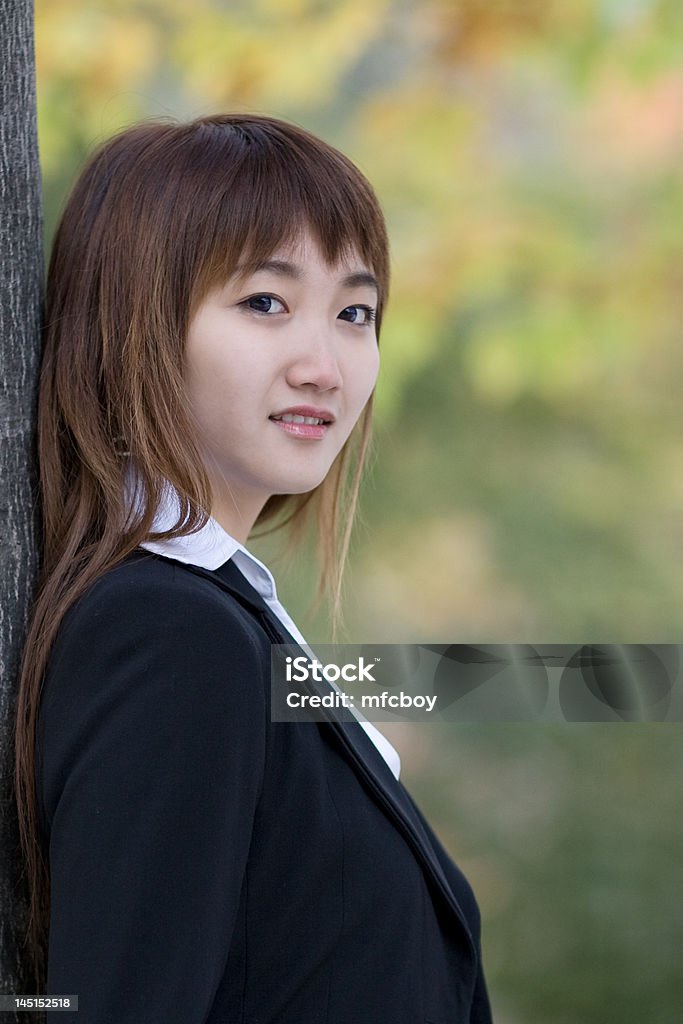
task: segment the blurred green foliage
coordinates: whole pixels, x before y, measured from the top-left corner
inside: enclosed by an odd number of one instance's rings
[[[679,806],[683,774],[683,755],[678,724],[617,726],[603,723],[576,726],[509,723],[485,726],[443,724],[405,725],[396,742],[409,745],[410,763],[404,778],[473,885],[482,909],[484,955],[492,981],[496,1024],[582,1024],[586,1022],[647,1022],[673,1024],[680,1020],[683,989],[681,973],[683,868]]]
[[[189,117],[219,109],[256,110],[297,121],[347,152],[373,181],[387,214],[395,257],[392,299],[381,341],[383,368],[378,391],[377,459],[368,481],[349,574],[348,633],[353,640],[507,642],[679,642],[683,586],[678,562],[683,539],[683,416],[680,410],[682,297],[683,4],[675,0],[196,0],[36,0],[39,119],[48,244],[66,191],[88,150],[125,123],[147,116]],[[431,733],[414,726],[400,735],[405,773],[471,876],[484,911],[497,1024],[679,1024],[683,1002],[681,914],[680,736],[676,726],[483,727]],[[311,640],[329,638],[325,617],[306,615],[314,568],[306,561],[280,583],[282,595]],[[263,540],[253,549],[277,568],[276,548]]]

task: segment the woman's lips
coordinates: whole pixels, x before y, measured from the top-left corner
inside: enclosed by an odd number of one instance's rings
[[[330,424],[317,424],[295,423],[271,418],[271,422],[286,433],[293,437],[304,439],[310,439],[319,440],[324,438]]]

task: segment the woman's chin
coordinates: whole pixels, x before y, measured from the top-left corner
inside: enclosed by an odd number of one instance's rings
[[[302,494],[310,491],[316,488],[325,480],[330,467],[328,465],[323,472],[314,473],[288,474],[283,476],[280,481],[280,485],[277,490],[273,490],[273,493],[286,494]]]

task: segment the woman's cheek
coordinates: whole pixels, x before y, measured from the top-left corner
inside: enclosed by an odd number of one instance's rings
[[[366,381],[365,396],[363,403],[363,407],[370,397],[375,387],[378,378],[380,365],[379,356],[379,352],[376,347],[369,359],[369,364]]]

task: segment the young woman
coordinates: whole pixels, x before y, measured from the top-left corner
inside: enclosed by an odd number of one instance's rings
[[[289,526],[292,543],[302,540],[307,523],[317,529],[322,574],[338,613],[341,577],[369,435],[372,397],[379,366],[378,335],[388,290],[388,247],[383,215],[369,183],[345,156],[300,128],[276,119],[244,114],[201,118],[188,124],[144,123],[125,130],[99,149],[78,179],[60,222],[49,267],[38,430],[44,544],[43,567],[22,668],[17,727],[17,793],[32,900],[32,949],[47,994],[79,996],[78,1010],[53,1017],[82,1024],[313,1024],[489,1022],[490,1012],[481,961],[479,911],[472,891],[399,780],[399,755],[368,722],[277,723],[270,720],[270,644],[305,641],[279,601],[271,573],[245,546],[255,526]]]

